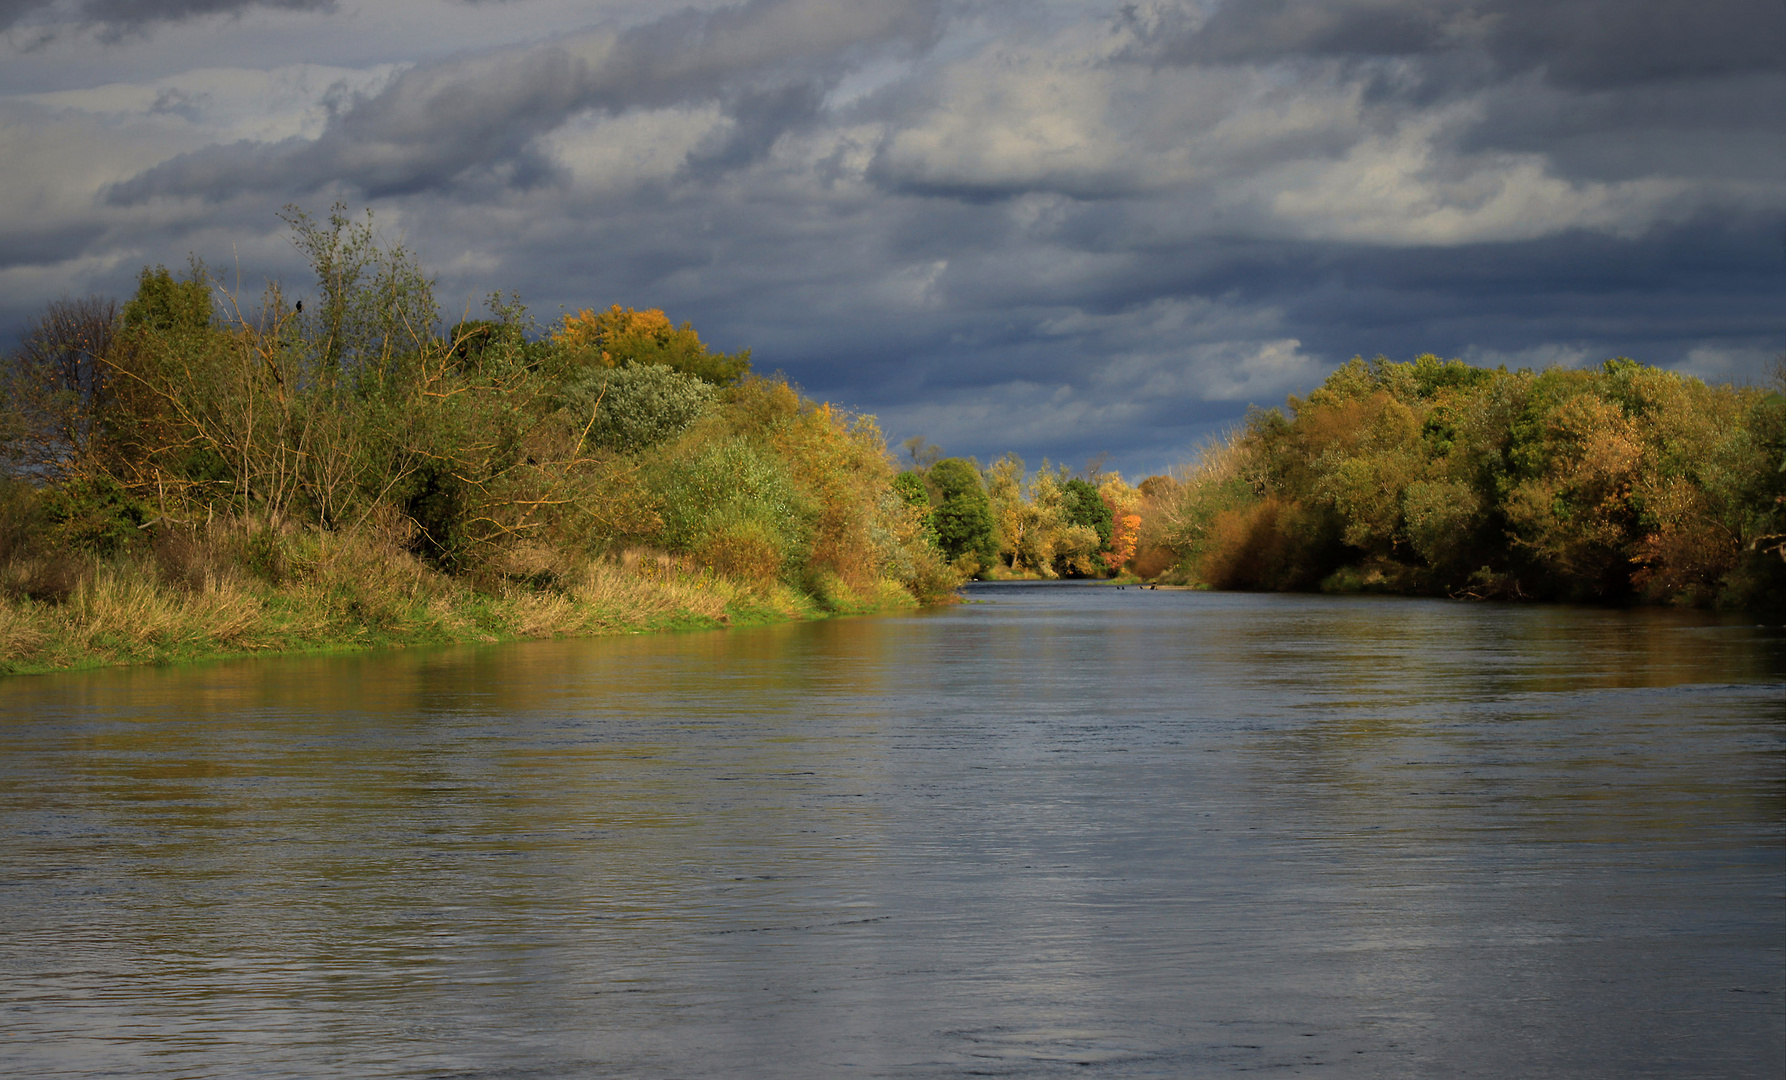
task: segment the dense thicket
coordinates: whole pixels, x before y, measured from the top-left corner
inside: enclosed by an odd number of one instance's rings
[[[1262,410],[1178,480],[1155,485],[1137,569],[1221,588],[1377,590],[1481,597],[1735,605],[1786,611],[1786,388],[1722,387],[1618,358],[1592,370],[1506,371],[1423,356],[1410,363],[1351,361],[1305,398],[1291,398],[1285,410]]]
[[[441,574],[489,589],[559,587],[576,566],[601,559],[722,579],[747,592],[790,591],[821,607],[875,606],[892,586],[931,600],[956,584],[914,507],[893,490],[893,467],[874,421],[804,399],[784,382],[750,375],[748,353],[712,354],[689,325],[673,326],[661,311],[578,312],[542,336],[517,300],[492,297],[490,316],[442,330],[431,282],[404,248],[379,244],[369,221],[355,222],[338,206],[325,222],[288,210],[294,241],[316,271],[314,292],[296,304],[275,284],[249,309],[196,263],[184,276],[147,268],[126,304],[97,299],[51,304],[9,359],[0,388],[0,435],[8,461],[0,525],[0,591],[15,605],[80,603],[109,564],[132,565],[163,587],[176,578],[202,590],[234,576],[297,589],[322,548],[348,537]]]

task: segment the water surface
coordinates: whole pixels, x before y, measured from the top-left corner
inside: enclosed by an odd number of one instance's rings
[[[0,681],[0,1073],[37,1076],[678,1077],[1220,1076],[1238,1072],[1345,1077],[1780,1076],[1786,1065],[1786,646],[1781,631],[1690,613],[998,585],[949,611],[698,634],[108,671]]]

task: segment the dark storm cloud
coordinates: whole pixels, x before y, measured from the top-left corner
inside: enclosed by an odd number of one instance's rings
[[[222,13],[237,14],[255,8],[326,11],[335,10],[335,0],[79,0],[73,3],[58,3],[54,0],[0,0],[0,30],[11,28],[29,16],[37,14],[118,31],[139,29],[156,23],[173,22]]]
[[[1786,81],[1778,4],[1509,0],[1234,0],[1221,6],[1157,0],[1116,15],[1091,5],[946,4],[942,1],[756,0],[708,12],[622,7],[651,21],[415,53],[400,42],[375,55],[391,67],[330,69],[364,90],[277,99],[304,123],[236,125],[231,93],[175,67],[154,81],[17,102],[13,128],[0,123],[1,178],[23,193],[4,220],[5,274],[46,296],[128,288],[137,265],[242,250],[248,273],[305,278],[272,214],[282,201],[362,198],[437,271],[450,319],[496,289],[518,289],[541,315],[618,302],[693,321],[715,349],[752,348],[761,371],[783,370],[817,396],[879,415],[893,440],[920,433],[959,453],[1081,463],[1103,449],[1129,475],[1173,465],[1246,408],[1304,392],[1351,355],[1436,353],[1510,365],[1589,364],[1618,353],[1716,378],[1756,377],[1783,341]],[[108,123],[136,133],[133,157],[102,158]],[[470,5],[404,0],[427,17],[467,19]],[[42,118],[91,108],[59,134]],[[94,177],[68,196],[54,170]],[[178,133],[183,154],[157,149],[163,131]]]
[[[221,198],[250,189],[297,195],[330,183],[349,182],[372,196],[398,195],[451,185],[463,176],[523,161],[532,141],[586,109],[608,113],[718,99],[737,122],[735,138],[699,161],[706,169],[753,160],[788,126],[815,114],[824,86],[876,49],[920,49],[935,37],[938,4],[932,0],[755,0],[709,13],[686,11],[622,32],[595,31],[567,41],[497,50],[412,68],[382,91],[339,105],[320,138],[271,145],[244,143],[183,154],[113,188],[109,199],[120,205],[165,195]]]
[[[1184,19],[1166,19],[1152,44],[1159,58],[1170,62],[1259,63],[1294,57],[1444,57],[1478,51],[1491,58],[1500,77],[1538,69],[1553,83],[1576,89],[1596,90],[1660,81],[1786,69],[1786,12],[1776,0],[1329,0],[1230,0],[1194,29],[1184,29]]]
[[[1745,72],[1786,70],[1786,11],[1777,0],[1604,0],[1565,4],[1535,0],[1508,0],[1489,9],[1495,21],[1489,32],[1489,51],[1506,69],[1517,70],[1542,67],[1550,81],[1572,88],[1599,90],[1657,81],[1724,76]]]

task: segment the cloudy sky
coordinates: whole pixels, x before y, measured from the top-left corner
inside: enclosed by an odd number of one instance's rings
[[[252,287],[272,276],[303,293],[304,272],[275,214],[283,206],[372,208],[381,232],[419,251],[453,317],[495,289],[519,291],[542,321],[579,306],[662,307],[720,349],[753,348],[758,370],[784,370],[810,393],[879,416],[892,441],[922,434],[954,453],[1083,463],[1099,451],[1132,477],[1166,469],[1256,404],[1307,390],[1349,356],[1437,354],[1511,366],[1582,365],[1620,354],[1716,380],[1759,381],[1786,344],[1786,2],[1765,0],[703,0],[0,0],[0,333],[7,342],[46,300],[95,292],[126,296],[143,264],[183,265],[190,251]]]

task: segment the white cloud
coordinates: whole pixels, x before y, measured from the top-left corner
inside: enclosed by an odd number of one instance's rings
[[[1678,370],[1711,383],[1734,383],[1750,385],[1767,385],[1773,374],[1776,362],[1786,354],[1786,347],[1735,347],[1722,345],[1702,344],[1689,349]]]
[[[1110,129],[1110,101],[1115,73],[1101,62],[1100,49],[1057,45],[1053,48],[990,46],[985,52],[954,62],[936,77],[934,102],[922,122],[895,131],[882,149],[882,168],[906,181],[933,186],[1020,187],[1050,180],[1088,186],[1121,171],[1120,135]]]
[[[695,107],[677,107],[627,113],[615,117],[591,111],[577,116],[544,138],[541,146],[571,174],[573,186],[579,193],[614,195],[625,193],[644,183],[669,181],[684,167],[689,154],[729,123],[717,105]]]
[[[1438,144],[1474,118],[1475,110],[1467,106],[1415,116],[1390,134],[1366,136],[1337,161],[1300,161],[1277,167],[1258,183],[1271,217],[1299,237],[1397,245],[1442,245],[1535,239],[1577,228],[1629,237],[1640,235],[1662,220],[1681,214],[1693,185],[1684,180],[1656,176],[1614,183],[1567,180],[1553,175],[1541,154],[1496,153],[1446,159]]]

